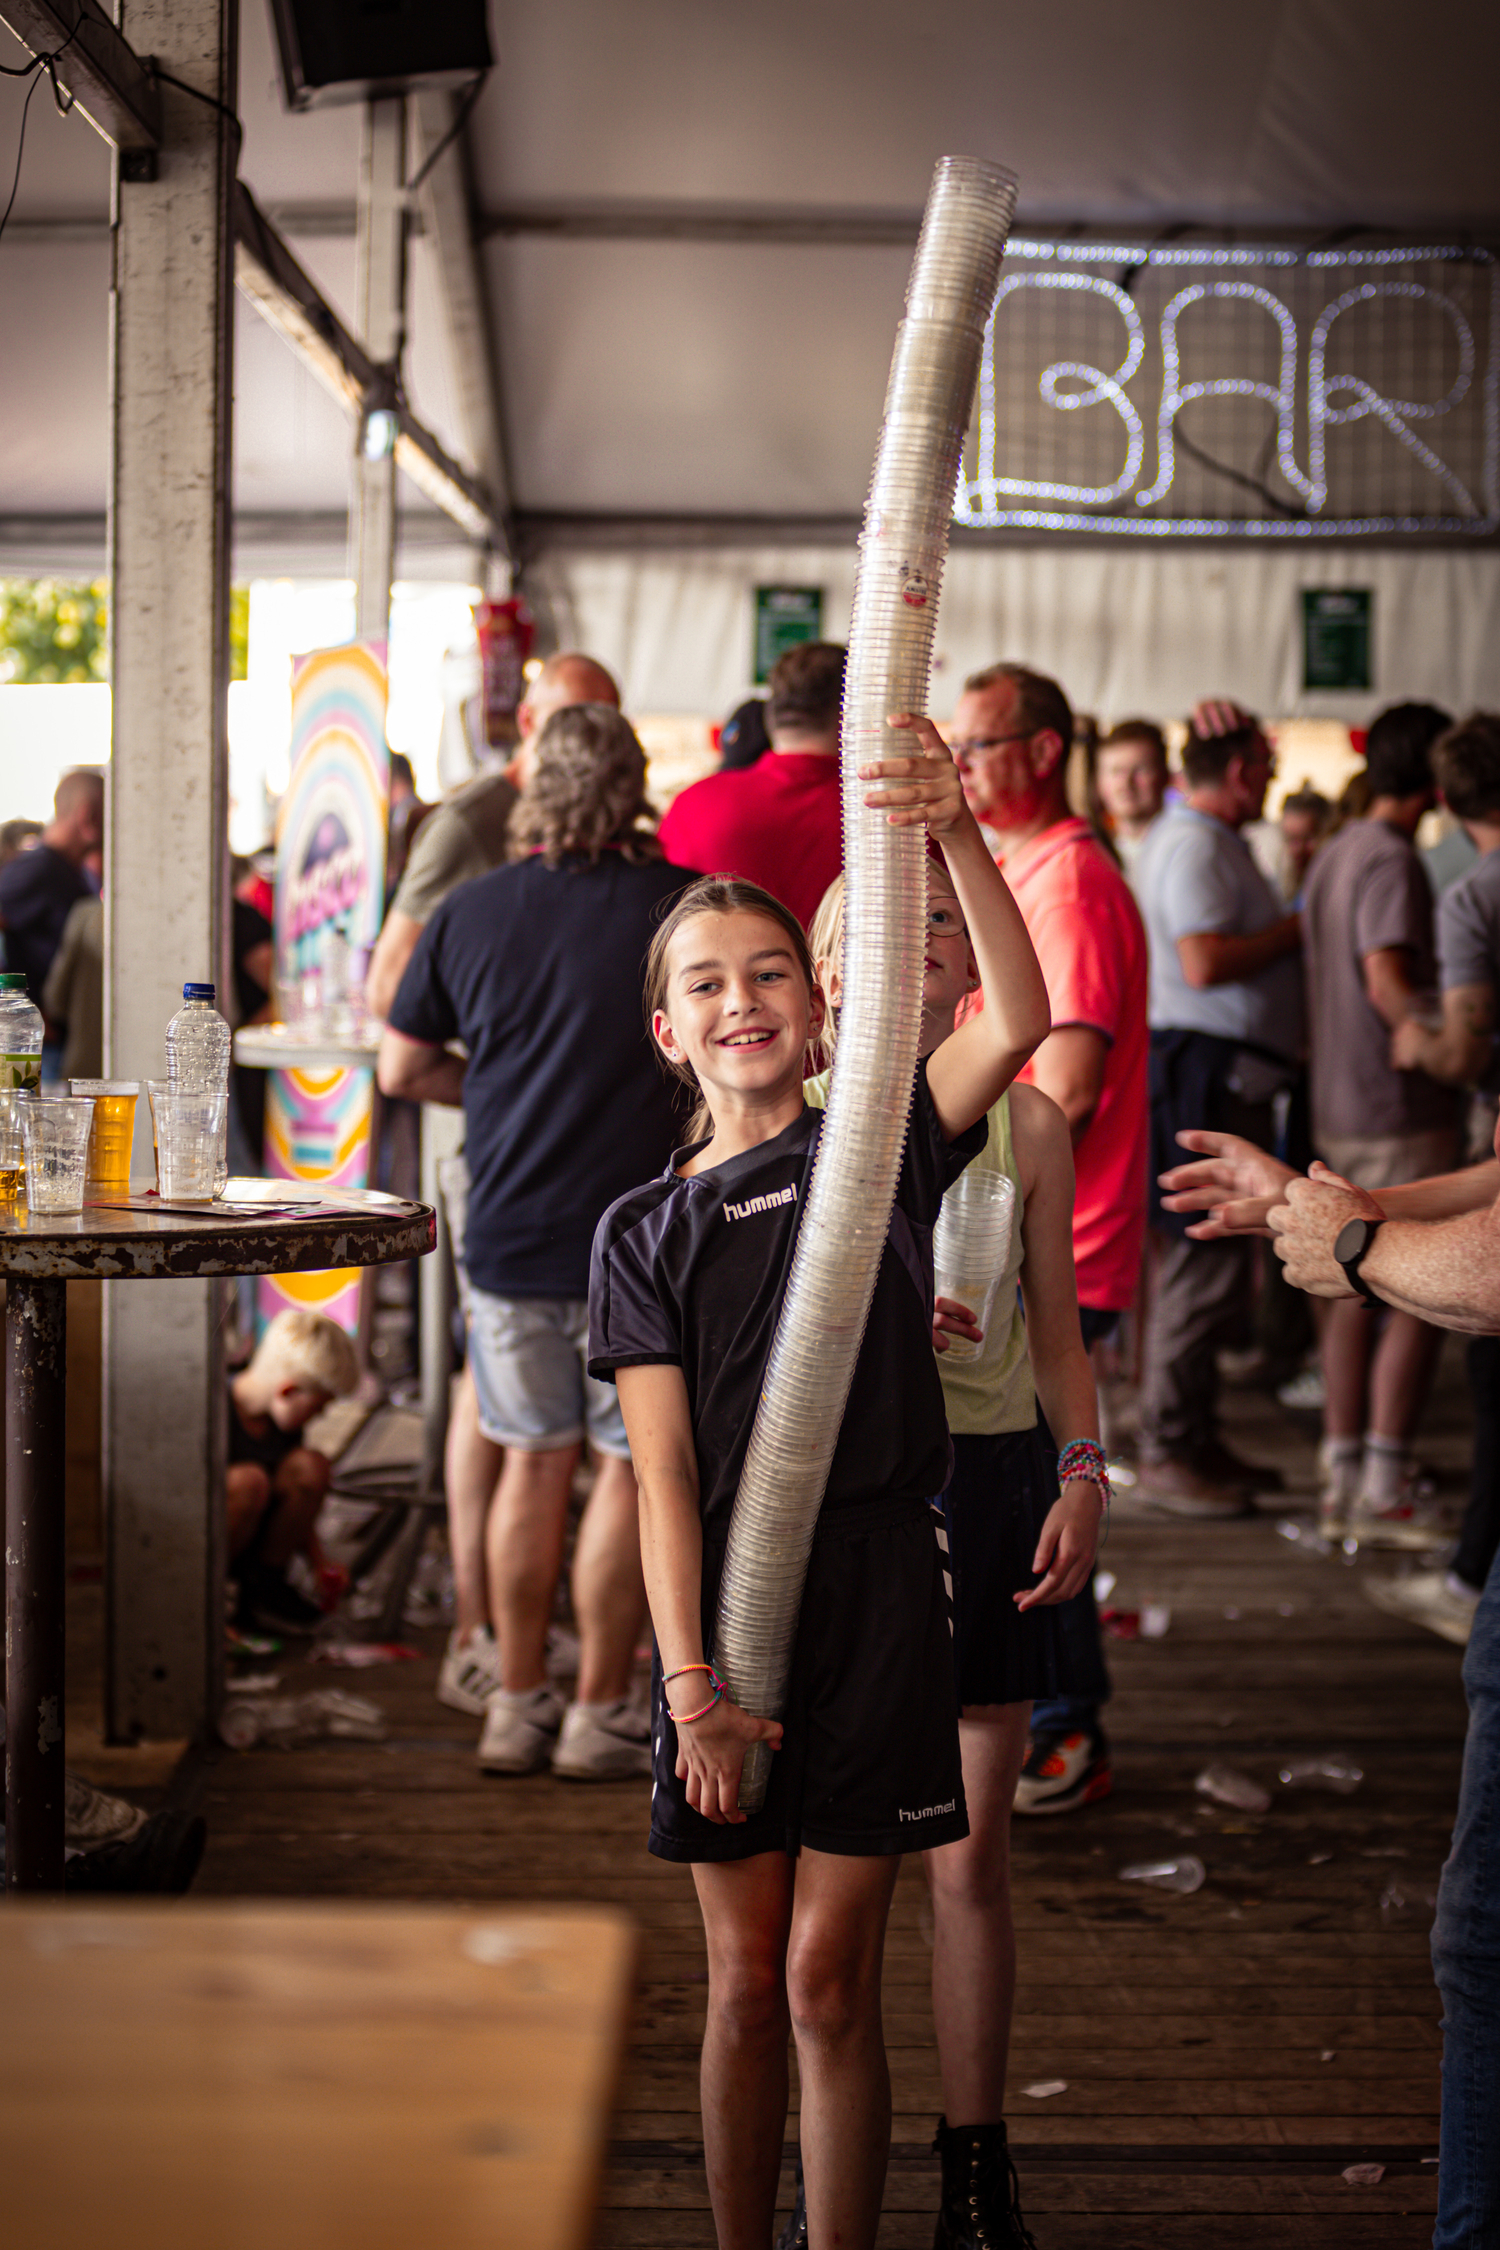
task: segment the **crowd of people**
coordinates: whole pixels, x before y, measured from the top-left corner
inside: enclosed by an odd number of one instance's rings
[[[1472,1090],[1492,1077],[1500,828],[1500,721],[1398,705],[1371,726],[1363,774],[1337,807],[1305,786],[1265,821],[1275,753],[1255,717],[1223,700],[1197,706],[1175,769],[1161,727],[1135,719],[1096,739],[1053,679],[1001,662],[967,681],[946,736],[917,720],[862,772],[866,804],[931,839],[921,1061],[894,1217],[814,1545],[787,1707],[776,1721],[735,1708],[712,1665],[712,1615],[728,1520],[815,1150],[841,1008],[843,912],[837,747],[844,651],[814,642],[782,657],[763,710],[734,714],[732,758],[652,820],[643,754],[607,673],[576,654],[549,659],[522,703],[519,753],[431,816],[418,837],[371,973],[387,1094],[463,1105],[468,1145],[449,1185],[469,1348],[447,1462],[458,1606],[438,1693],[478,1719],[485,1770],[652,1780],[651,1849],[692,1865],[710,1949],[703,2097],[709,2176],[722,2240],[764,2235],[775,2197],[790,2028],[801,2068],[803,2191],[787,2238],[873,2239],[888,2100],[878,2029],[878,1959],[897,1857],[922,1851],[935,1904],[934,2005],[944,2080],[942,2243],[1025,2240],[1002,2114],[1014,1966],[1006,1842],[1011,1813],[1066,1813],[1112,1787],[1092,1564],[1112,1452],[1138,1503],[1200,1525],[1242,1516],[1280,1479],[1228,1446],[1219,1416],[1224,1353],[1258,1336],[1268,1366],[1323,1402],[1319,1511],[1325,1531],[1370,1545],[1436,1552],[1442,1532],[1413,1455],[1440,1326],[1486,1324],[1359,1274],[1409,1183],[1438,1176],[1420,1223],[1494,1205],[1458,1167]],[[929,1234],[944,1190],[970,1162],[1007,1175],[1018,1214],[987,1334],[970,1306],[933,1295]],[[1454,1639],[1467,1636],[1500,1530],[1492,1407],[1486,1400],[1469,1514],[1451,1564],[1386,1585],[1381,1597]],[[546,1663],[576,1474],[586,1447],[595,1468],[571,1553],[578,1687],[565,1702]],[[1439,901],[1414,836],[1440,792],[1477,854]],[[1099,1430],[1095,1369],[1138,1364],[1139,1430]],[[1336,1197],[1355,1199],[1368,1244],[1306,1247]],[[778,1747],[764,1807],[740,1811],[740,1762],[754,1741]],[[656,1643],[650,1716],[630,1695],[631,1656],[648,1613]],[[1305,1214],[1284,1187],[1309,1166],[1323,1201]],[[1314,1290],[1320,1375],[1300,1363],[1315,1326],[1297,1289]],[[1476,1390],[1489,1385],[1489,1336],[1473,1337]]]
[[[445,1462],[456,1606],[437,1694],[475,1722],[485,1772],[651,1782],[650,1849],[692,1867],[710,1952],[702,2101],[710,2187],[722,2242],[769,2234],[785,2123],[789,2031],[801,2068],[801,2191],[784,2243],[874,2241],[890,2115],[878,2000],[883,1933],[900,1856],[920,1851],[932,1893],[944,2246],[1027,2242],[1002,2111],[1016,1963],[1007,1848],[1011,1815],[1065,1814],[1111,1791],[1106,1669],[1091,1576],[1112,1470],[1137,1504],[1200,1527],[1243,1517],[1280,1478],[1231,1449],[1220,1416],[1226,1354],[1255,1343],[1269,1382],[1322,1412],[1317,1519],[1326,1537],[1442,1558],[1369,1590],[1381,1604],[1472,1648],[1471,1852],[1491,1849],[1496,1611],[1500,1494],[1494,1229],[1500,1160],[1466,1165],[1495,1075],[1500,944],[1500,719],[1402,703],[1370,726],[1362,769],[1337,806],[1304,784],[1265,820],[1276,755],[1256,717],[1222,699],[1196,707],[1174,764],[1162,726],[1138,717],[1097,735],[1055,679],[1006,661],[968,678],[946,731],[909,717],[858,777],[872,815],[928,833],[920,1056],[894,1210],[815,1537],[784,1711],[740,1711],[714,1668],[712,1630],[726,1534],[836,1066],[845,948],[838,740],[845,651],[816,641],[782,656],[765,699],[734,714],[722,767],[654,814],[643,751],[606,668],[576,652],[550,657],[526,688],[514,747],[431,811],[405,792],[398,883],[367,978],[386,1096],[461,1107],[466,1140],[443,1176],[466,1337]],[[282,1317],[231,1384],[230,1549],[243,1627],[312,1628],[328,1463],[304,1442],[308,1419],[356,1379],[348,1343],[328,1323]],[[50,1075],[73,1028],[56,980],[92,908],[103,791],[78,775],[0,871],[5,944],[47,1012]],[[944,1193],[970,1165],[1005,1181],[1015,1214],[989,1315],[933,1289],[932,1236]],[[1452,1553],[1414,1452],[1443,1328],[1467,1329],[1476,1439],[1470,1503]],[[1461,2019],[1475,1885],[1445,1887],[1450,2036]],[[579,1645],[571,1695],[551,1658],[564,1571]],[[740,1807],[741,1761],[755,1742],[776,1749],[764,1805]],[[1417,830],[1440,799],[1470,848],[1422,857]],[[655,1645],[649,1710],[633,1684],[647,1622]]]

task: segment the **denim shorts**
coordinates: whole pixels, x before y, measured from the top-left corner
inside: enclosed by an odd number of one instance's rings
[[[557,1450],[585,1438],[600,1453],[628,1459],[629,1447],[615,1385],[587,1376],[588,1312],[586,1299],[502,1298],[483,1291],[470,1282],[467,1305],[469,1354],[482,1432],[493,1441],[523,1451]]]

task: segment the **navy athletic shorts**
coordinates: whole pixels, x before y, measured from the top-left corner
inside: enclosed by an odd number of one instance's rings
[[[777,1849],[795,1855],[802,1846],[845,1856],[897,1855],[958,1840],[968,1834],[952,1680],[952,1631],[940,1513],[928,1502],[892,1501],[845,1507],[821,1518],[811,1554],[785,1711],[783,1745],[773,1758],[764,1807],[741,1824],[714,1825],[690,1807],[675,1771],[677,1732],[664,1707],[659,1652],[653,1662],[653,1782],[650,1851],[682,1862],[739,1860]],[[723,1549],[705,1549],[704,1630],[712,1628]],[[678,1684],[692,1693],[695,1678]]]
[[[1059,1608],[1052,1606],[1019,1612],[1012,1597],[1039,1582],[1031,1567],[1042,1525],[1058,1493],[1036,1427],[1013,1433],[953,1436],[954,1470],[942,1500],[951,1560],[954,1618],[954,1662],[960,1706],[995,1705],[1055,1697],[1064,1691],[1063,1650]]]

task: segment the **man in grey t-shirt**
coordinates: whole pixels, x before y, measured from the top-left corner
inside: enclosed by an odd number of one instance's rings
[[[1177,1128],[1236,1118],[1219,1126],[1264,1144],[1272,1138],[1272,1099],[1297,1077],[1302,1040],[1299,918],[1284,913],[1239,832],[1261,812],[1274,763],[1259,723],[1232,705],[1211,704],[1197,710],[1183,755],[1184,801],[1161,816],[1147,835],[1134,881],[1150,938],[1153,1144],[1158,1172],[1175,1159]],[[1218,1421],[1217,1351],[1232,1340],[1253,1294],[1253,1245],[1243,1240],[1192,1242],[1175,1216],[1159,1212],[1160,1256],[1145,1341],[1141,1412],[1141,1495],[1172,1513],[1205,1518],[1243,1514],[1252,1491],[1275,1482],[1273,1475],[1237,1458],[1224,1443]]]
[[[1369,730],[1366,759],[1369,800],[1363,817],[1347,822],[1324,846],[1310,868],[1303,912],[1311,1038],[1312,1125],[1315,1150],[1336,1173],[1371,1193],[1450,1170],[1458,1156],[1458,1104],[1453,1091],[1421,1072],[1401,1071],[1391,1064],[1391,1035],[1436,987],[1432,895],[1412,839],[1433,798],[1431,750],[1448,717],[1434,706],[1411,703],[1383,710]],[[1435,1528],[1409,1494],[1411,1440],[1428,1391],[1439,1332],[1408,1313],[1392,1312],[1376,1336],[1365,1305],[1353,1298],[1331,1306],[1320,1337],[1326,1395],[1320,1467],[1320,1529],[1331,1539],[1353,1532],[1364,1544],[1416,1547]]]

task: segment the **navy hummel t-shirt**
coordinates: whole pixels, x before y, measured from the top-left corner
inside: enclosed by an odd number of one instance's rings
[[[701,1513],[707,1535],[722,1539],[727,1529],[773,1338],[796,1209],[807,1188],[808,1158],[822,1115],[806,1108],[780,1135],[703,1173],[684,1179],[674,1167],[620,1200],[604,1215],[595,1238],[590,1283],[590,1374],[610,1380],[621,1366],[670,1363],[683,1367],[698,1457]],[[931,1339],[933,1296],[932,1234],[944,1190],[986,1144],[986,1118],[952,1142],[945,1140],[929,1095],[925,1067],[919,1068],[895,1206],[823,1504],[826,1511],[874,1500],[934,1498],[947,1483],[949,1450],[942,1391]]]
[[[582,1299],[587,1294],[590,1247],[599,1216],[628,1186],[666,1162],[680,1128],[673,1088],[657,1061],[643,1016],[644,962],[659,914],[696,876],[659,860],[633,864],[611,849],[592,867],[581,859],[550,869],[539,855],[461,884],[438,906],[417,944],[388,1017],[393,1030],[436,1046],[458,1038],[469,1050],[464,1096],[471,1189],[464,1251],[468,1272],[479,1289],[501,1297]]]

